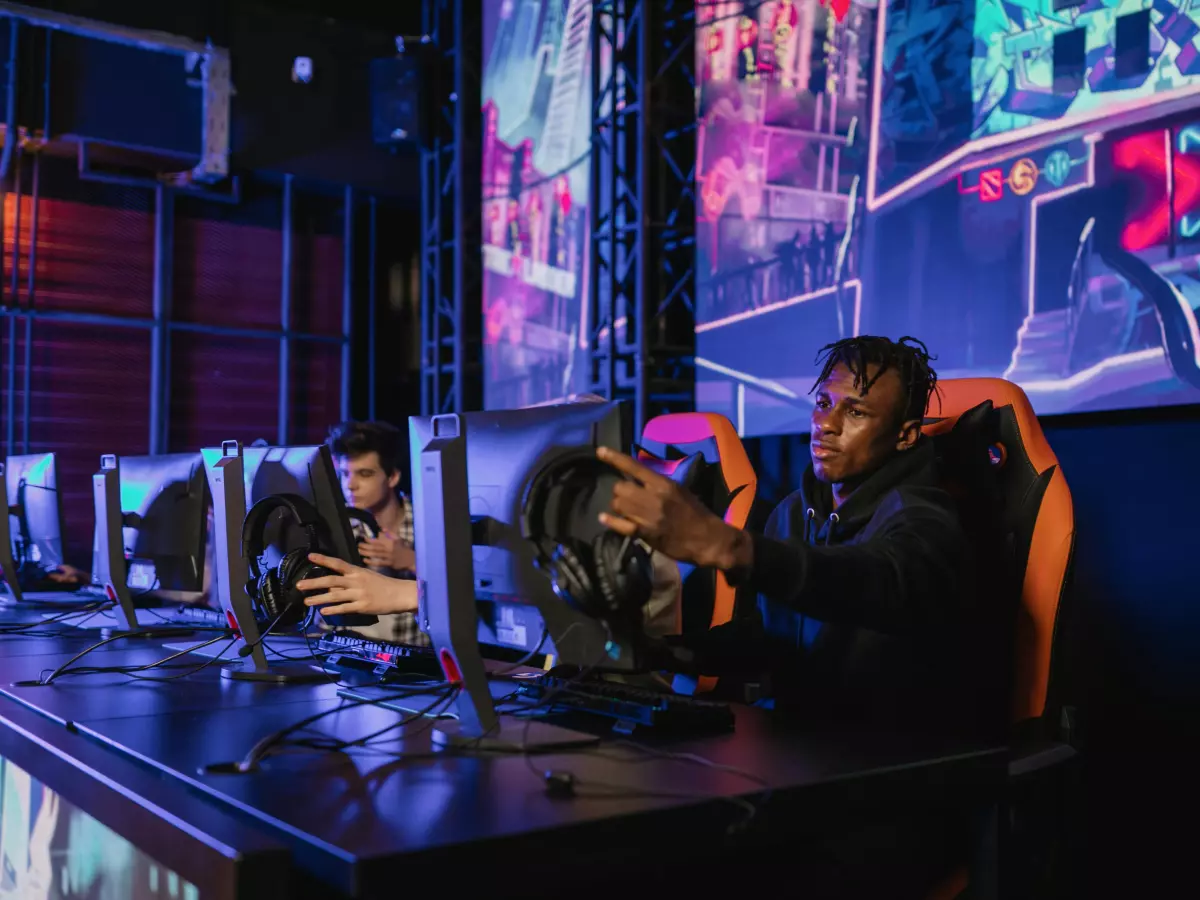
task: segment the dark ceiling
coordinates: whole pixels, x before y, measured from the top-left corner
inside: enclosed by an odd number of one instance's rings
[[[216,45],[227,45],[233,9],[254,6],[277,10],[281,15],[296,14],[305,16],[333,18],[348,24],[357,24],[389,33],[412,35],[420,30],[422,0],[394,0],[388,3],[377,0],[254,0],[253,4],[234,0],[207,0],[190,3],[170,3],[157,0],[36,0],[25,5],[138,28],[159,30],[198,40],[211,38]]]

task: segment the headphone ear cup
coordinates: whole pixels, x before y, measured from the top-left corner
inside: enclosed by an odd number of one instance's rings
[[[596,538],[593,547],[593,554],[599,582],[598,589],[603,599],[608,615],[626,619],[638,614],[649,600],[652,592],[653,578],[652,566],[648,555],[641,545],[611,532],[604,532]]]
[[[306,631],[315,618],[318,611],[315,607],[304,606],[304,600],[307,594],[294,586],[302,580],[319,578],[335,574],[330,570],[307,561],[307,550],[291,575],[291,589],[294,593],[294,608],[303,613],[294,621]]]
[[[592,552],[597,579],[597,593],[601,599],[606,617],[611,619],[620,609],[623,590],[619,558],[620,546],[614,547],[609,540],[611,533],[602,533],[594,539]]]
[[[256,586],[257,599],[261,609],[269,619],[275,619],[280,613],[282,609],[277,571],[272,568],[264,572]]]
[[[288,627],[299,623],[304,617],[307,608],[303,603],[303,594],[294,585],[304,577],[304,571],[308,566],[308,548],[290,550],[280,561],[277,572],[275,589],[276,607],[272,613],[272,617],[281,617],[277,627]]]
[[[654,587],[654,571],[650,553],[640,544],[632,542],[626,553],[624,564],[625,595],[627,604],[640,614],[651,599]]]
[[[584,561],[576,549],[564,544],[560,544],[553,555],[549,572],[555,593],[575,608],[589,616],[595,616],[599,612],[592,582]]]

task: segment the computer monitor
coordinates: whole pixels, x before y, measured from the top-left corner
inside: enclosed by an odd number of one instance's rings
[[[62,532],[62,504],[57,481],[55,453],[36,454],[10,456],[3,462],[0,483],[7,508],[0,522],[0,569],[14,599],[21,600],[21,587],[34,585],[64,563]]]
[[[472,524],[473,563],[479,642],[531,653],[539,651],[554,655],[561,661],[593,666],[602,661],[605,669],[632,670],[632,654],[606,655],[607,629],[565,605],[554,593],[548,578],[534,565],[534,547],[522,537],[520,525],[524,492],[534,477],[558,458],[603,446],[628,452],[634,443],[632,409],[625,403],[584,403],[503,411],[465,413],[460,418],[465,428],[469,507]],[[414,417],[409,419],[409,438],[414,467],[435,437],[434,417]],[[422,522],[421,472],[413,473],[418,552],[423,528],[435,527],[440,510],[423,510],[432,523]],[[596,506],[584,528],[603,529],[597,520],[608,500],[600,490],[592,497]],[[579,534],[580,539],[589,540],[594,534]]]
[[[193,603],[204,589],[205,548],[210,497],[201,455],[197,452],[153,456],[122,456],[119,461],[119,487],[122,528],[122,547],[127,564],[126,585],[135,596]],[[99,572],[100,535],[98,529],[93,548],[93,573]]]
[[[273,494],[296,494],[308,500],[316,509],[323,524],[322,537],[332,554],[355,565],[362,565],[329,449],[324,446],[269,448],[243,448],[235,441],[226,442],[221,448],[207,448],[201,451],[214,500],[216,577],[221,606],[239,629],[243,642],[242,661],[221,670],[225,678],[283,683],[325,679],[324,673],[314,673],[311,667],[267,659],[261,643],[261,618],[243,588],[248,579],[248,560],[242,558],[241,532],[246,513],[257,501]],[[269,521],[265,531],[266,565],[290,550],[302,545],[303,532],[286,518]],[[368,625],[378,621],[375,616],[339,616],[326,619],[334,627]]]

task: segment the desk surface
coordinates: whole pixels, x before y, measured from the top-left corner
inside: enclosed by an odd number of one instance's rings
[[[597,749],[537,757],[443,753],[433,750],[428,720],[408,727],[400,740],[352,755],[297,752],[270,758],[255,774],[205,775],[204,765],[239,759],[262,737],[314,713],[342,705],[334,684],[272,686],[222,680],[216,664],[174,682],[133,681],[115,674],[82,675],[47,686],[14,686],[60,664],[96,637],[35,637],[0,636],[0,690],[14,703],[71,732],[88,736],[117,762],[164,773],[190,801],[235,811],[293,849],[295,863],[337,890],[370,895],[395,884],[395,865],[403,858],[406,871],[445,864],[451,851],[456,866],[484,863],[502,853],[505,872],[536,871],[549,853],[560,865],[615,852],[638,853],[669,828],[672,838],[695,847],[720,843],[726,826],[744,813],[730,800],[759,797],[762,785],[724,767],[738,768],[769,783],[771,821],[786,820],[789,832],[819,827],[833,815],[851,815],[874,795],[890,803],[929,802],[930,795],[994,797],[1003,778],[1004,750],[963,740],[807,730],[755,709],[739,708],[734,734],[662,743],[656,756],[625,744],[605,742]],[[314,727],[342,738],[364,736],[399,720],[398,713],[364,705],[330,714]],[[142,665],[170,654],[155,640],[110,643],[89,662],[99,665]],[[578,779],[577,797],[562,799],[547,794],[542,771],[567,770]],[[514,847],[527,839],[539,853],[512,854]],[[663,756],[662,752],[696,754],[709,762]]]

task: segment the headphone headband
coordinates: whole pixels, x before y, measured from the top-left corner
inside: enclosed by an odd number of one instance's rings
[[[241,539],[243,556],[248,562],[254,577],[258,575],[258,560],[265,550],[264,541],[265,527],[271,513],[278,509],[285,509],[296,522],[305,529],[309,545],[316,547],[320,516],[314,505],[300,495],[284,493],[268,495],[255,503],[249,510],[243,523]]]

